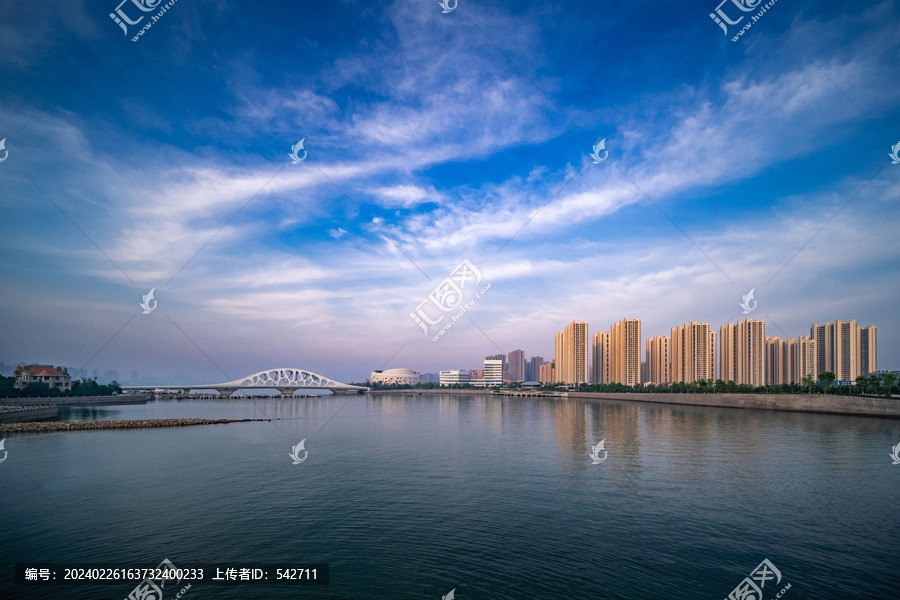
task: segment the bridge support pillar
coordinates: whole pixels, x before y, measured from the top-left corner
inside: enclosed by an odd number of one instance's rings
[[[221,397],[226,398],[230,397],[236,390],[238,388],[214,388],[220,395]]]

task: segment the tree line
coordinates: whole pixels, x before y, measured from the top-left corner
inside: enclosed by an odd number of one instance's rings
[[[677,382],[668,384],[658,385],[651,383],[631,386],[619,383],[574,385],[565,383],[545,384],[538,389],[542,391],[571,391],[621,393],[635,392],[656,393],[725,393],[772,394],[831,394],[854,395],[878,395],[889,397],[898,390],[899,381],[894,375],[888,374],[883,377],[875,375],[857,377],[854,386],[835,386],[836,375],[832,372],[825,372],[819,375],[818,382],[812,374],[804,377],[801,383],[759,386],[752,386],[731,381],[704,379],[688,383]],[[367,386],[376,390],[405,389],[439,389],[443,387],[438,383],[398,384],[377,383],[357,383],[353,385]],[[442,386],[446,389],[465,389],[480,390],[485,388],[465,383]],[[521,382],[505,382],[502,387],[508,389],[521,389]]]
[[[43,382],[31,382],[24,389],[15,388],[16,377],[0,377],[0,398],[60,397],[89,396],[104,396],[122,392],[120,385],[115,380],[106,385],[97,384],[96,377],[92,379],[84,378],[78,381],[73,380],[71,390],[63,391],[56,387],[52,387]]]

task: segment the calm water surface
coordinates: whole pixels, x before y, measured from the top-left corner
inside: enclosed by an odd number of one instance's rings
[[[134,584],[25,589],[12,583],[12,564],[26,561],[150,563],[233,562],[328,562],[331,569],[329,586],[224,587],[195,584],[183,599],[439,599],[455,588],[456,599],[723,599],[766,557],[782,572],[781,586],[766,585],[765,600],[790,583],[785,599],[900,598],[900,465],[892,465],[888,453],[900,440],[900,420],[632,403],[425,394],[416,396],[386,395],[283,400],[173,401],[124,406],[72,408],[66,419],[212,418],[280,418],[286,420],[179,428],[10,435],[5,443],[9,458],[0,465],[0,598],[124,599]],[[605,438],[609,458],[597,466],[587,457],[591,445]],[[290,449],[305,437],[309,459],[292,466]]]

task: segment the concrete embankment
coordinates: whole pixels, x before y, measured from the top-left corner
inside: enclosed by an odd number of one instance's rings
[[[569,391],[568,399],[588,399],[647,402],[684,405],[771,410],[900,418],[900,401],[892,399],[830,395],[784,394],[720,394],[627,393],[578,392]]]
[[[0,398],[0,404],[24,406],[25,405],[78,405],[129,404],[147,402],[150,398],[150,394],[120,394],[118,395],[94,396],[60,396],[25,398]]]
[[[666,404],[770,410],[900,418],[900,399],[834,395],[808,394],[729,394],[623,393],[585,392],[570,391],[555,397],[561,400],[606,400],[662,403]],[[371,395],[390,394],[417,395],[423,394],[492,395],[496,397],[511,397],[505,394],[492,394],[488,391],[451,389],[401,389],[370,391]]]
[[[268,422],[274,419],[241,419],[237,420],[221,419],[215,420],[195,418],[181,418],[177,419],[124,420],[114,421],[76,421],[0,424],[0,433],[33,433],[106,429],[129,429],[173,427],[251,422]]]
[[[0,406],[0,423],[24,422],[55,418],[58,416],[59,408],[57,405],[37,405],[33,406]]]
[[[565,392],[516,391],[502,391],[479,389],[397,389],[395,390],[380,390],[367,392],[373,395],[395,394],[412,395],[434,394],[471,395],[476,395],[532,397],[567,397]]]
[[[414,395],[429,394],[443,394],[462,395],[490,395],[490,391],[474,389],[424,389],[405,389],[383,390],[370,390],[367,394],[373,395],[396,394]]]

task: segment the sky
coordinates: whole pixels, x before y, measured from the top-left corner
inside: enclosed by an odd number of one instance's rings
[[[726,35],[711,17],[718,0],[553,3],[404,0],[389,2],[174,1],[141,0],[52,3],[0,1],[0,159],[0,201],[4,224],[0,245],[0,361],[48,363],[103,373],[110,369],[188,384],[227,381],[270,368],[301,368],[344,382],[361,382],[375,369],[406,367],[421,372],[479,368],[485,356],[517,349],[552,360],[554,334],[574,319],[588,322],[591,335],[624,318],[640,318],[645,339],[694,320],[718,326],[746,318],[765,319],[767,335],[808,336],[811,324],[849,318],[878,328],[878,369],[900,369],[900,325],[896,316],[900,260],[900,167],[889,156],[900,135],[900,0],[866,2],[778,0],[754,23],[765,2],[734,0],[718,6],[731,22]],[[740,303],[752,288],[754,311],[745,315]],[[418,310],[440,323],[420,326],[412,316]],[[117,8],[134,26],[111,19]]]

